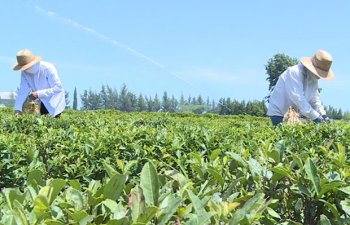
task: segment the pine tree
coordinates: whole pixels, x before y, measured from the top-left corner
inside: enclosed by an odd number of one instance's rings
[[[170,112],[171,110],[171,102],[169,97],[168,96],[166,90],[163,95],[162,102],[162,110],[165,112]]]
[[[69,92],[67,91],[65,91],[65,95],[66,107],[68,110],[70,107]]]
[[[138,111],[142,112],[147,111],[147,104],[142,94],[140,94],[137,101],[138,107],[137,106],[137,111]]]
[[[157,94],[156,94],[154,99],[153,101],[153,105],[152,107],[153,111],[157,112],[160,111],[161,107],[161,103],[159,99]]]
[[[73,110],[77,110],[77,103],[78,105],[77,100],[77,91],[75,86],[73,97]]]
[[[181,93],[180,101],[180,105],[184,105],[185,103],[185,101],[183,93]]]

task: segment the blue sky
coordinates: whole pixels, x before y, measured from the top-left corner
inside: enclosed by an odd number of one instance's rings
[[[331,53],[334,59],[332,67],[335,73],[335,79],[331,81],[320,81],[319,85],[323,89],[321,96],[324,104],[350,111],[350,103],[347,99],[350,85],[349,48],[350,33],[349,18],[350,2],[345,0],[341,1],[316,1],[286,0],[282,1],[262,0],[215,0],[167,0],[128,1],[112,0],[90,1],[85,0],[65,1],[34,1],[13,0],[3,1],[0,10],[0,26],[2,30],[0,37],[0,91],[15,91],[19,85],[20,73],[12,71],[12,66],[16,61],[16,53],[23,48],[30,48],[34,54],[42,56],[44,60],[54,63],[59,71],[64,87],[72,97],[75,86],[79,94],[88,89],[99,91],[102,85],[108,85],[119,90],[124,83],[135,94],[141,93],[148,96],[162,95],[164,91],[178,98],[182,92],[185,97],[202,95],[216,100],[221,97],[229,97],[239,100],[262,100],[268,93],[265,68],[268,60],[278,53],[283,53],[292,57],[312,56],[318,49],[324,49]]]

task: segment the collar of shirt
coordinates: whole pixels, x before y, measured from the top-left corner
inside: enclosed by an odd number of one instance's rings
[[[25,72],[32,75],[34,74],[38,74],[40,66],[39,63],[40,62],[36,63],[35,64],[24,71]]]

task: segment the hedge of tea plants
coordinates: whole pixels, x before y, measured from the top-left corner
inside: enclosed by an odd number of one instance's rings
[[[66,111],[60,119],[43,116],[25,115],[16,117],[12,109],[0,109],[0,186],[2,194],[0,198],[0,224],[109,224],[243,224],[350,224],[350,175],[349,162],[350,127],[348,123],[338,121],[331,123],[272,126],[267,118],[244,116],[232,116],[154,113],[124,113],[116,111]]]

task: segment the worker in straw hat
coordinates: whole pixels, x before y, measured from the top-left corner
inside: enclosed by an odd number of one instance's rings
[[[318,86],[318,79],[330,80],[333,79],[334,75],[333,71],[331,70],[331,66],[333,59],[329,53],[323,50],[318,50],[313,57],[302,57],[299,64],[290,67],[280,75],[269,100],[267,115],[271,117],[273,125],[277,125],[283,121],[283,117],[290,106],[297,108],[300,114],[311,120],[318,123],[321,122],[329,122],[333,120],[327,116],[324,108],[321,102]]]
[[[49,114],[54,117],[59,117],[65,108],[66,104],[65,99],[65,93],[63,88],[57,71],[54,65],[45,61],[41,61],[41,57],[33,55],[29,49],[22,49],[17,54],[17,62],[12,69],[16,71],[21,71],[21,77],[20,86],[14,107],[16,114],[21,114],[23,105],[27,97],[28,97],[32,100],[40,99],[40,114],[42,115]]]

